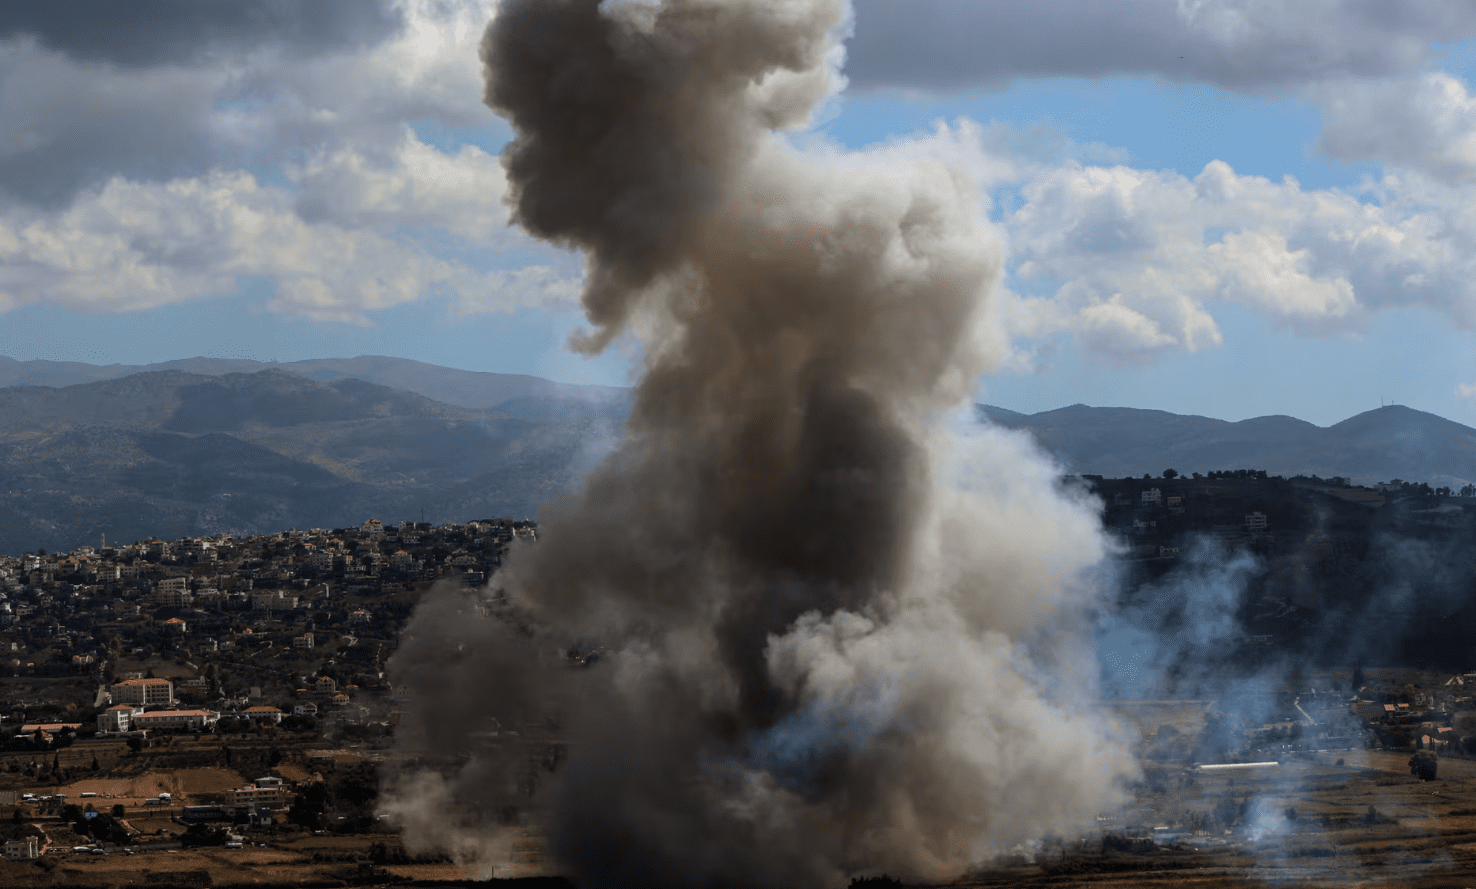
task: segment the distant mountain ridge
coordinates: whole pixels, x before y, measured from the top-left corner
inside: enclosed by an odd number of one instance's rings
[[[447,404],[412,392],[347,377],[322,383],[278,368],[247,374],[199,375],[175,369],[61,387],[15,385],[0,392],[0,522],[0,553],[70,548],[107,536],[115,541],[195,535],[266,533],[288,527],[344,527],[372,518],[445,522],[504,516],[533,516],[544,501],[572,484],[593,464],[603,443],[618,434],[618,421],[586,416],[523,417]]]
[[[57,388],[126,377],[141,373],[177,371],[204,376],[254,373],[265,370],[286,371],[321,382],[350,378],[411,392],[451,405],[480,410],[494,410],[518,416],[571,418],[577,416],[617,418],[629,411],[628,388],[560,383],[533,376],[459,370],[401,358],[370,356],[279,362],[199,357],[142,365],[94,365],[80,362],[22,361],[0,355],[0,386],[48,386]]]
[[[1236,422],[1143,409],[1094,407],[1079,404],[1029,415],[987,405],[978,406],[978,414],[999,426],[1029,431],[1040,445],[1072,472],[1117,477],[1157,474],[1170,467],[1182,473],[1244,468],[1263,469],[1273,475],[1343,476],[1360,485],[1396,479],[1457,488],[1476,482],[1476,429],[1398,404],[1374,409],[1325,428],[1289,416],[1267,416]]]
[[[532,517],[546,500],[578,481],[618,436],[630,404],[630,389],[565,385],[527,376],[466,372],[400,359],[365,356],[277,364],[200,358],[151,366],[148,372],[67,362],[0,361],[0,492],[0,553],[71,548],[106,534],[113,540],[223,533],[262,533],[290,527],[338,527],[371,518],[449,521],[506,515]],[[1070,472],[1117,477],[1246,468],[1282,475],[1342,476],[1362,485],[1395,478],[1457,488],[1476,481],[1476,429],[1401,406],[1382,407],[1325,428],[1290,417],[1272,416],[1234,422],[1141,409],[1073,406],[1031,415],[980,404],[978,414],[998,425],[1027,431]]]

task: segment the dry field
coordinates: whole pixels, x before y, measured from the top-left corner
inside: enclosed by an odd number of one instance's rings
[[[38,794],[49,793],[66,793],[71,802],[83,802],[81,794],[85,792],[97,793],[99,799],[91,800],[97,805],[119,803],[129,806],[142,805],[144,799],[156,797],[162,792],[171,793],[176,805],[192,804],[191,799],[206,794],[221,794],[249,783],[248,779],[232,768],[179,768],[167,771],[152,771],[138,776],[119,778],[83,778],[60,786],[48,785],[24,789]]]
[[[237,849],[216,848],[119,852],[96,855],[58,851],[46,855],[46,866],[34,863],[16,864],[0,861],[0,886],[121,887],[157,882],[190,882],[198,872],[208,873],[211,886],[273,885],[280,886],[309,884],[338,885],[367,878],[369,884],[411,881],[424,884],[482,880],[487,877],[485,870],[445,864],[391,865],[376,869],[373,876],[363,875],[353,859],[365,855],[370,844],[383,837],[341,837],[322,844],[347,860],[315,860],[311,850],[283,847],[268,841],[268,846]],[[497,877],[516,875],[499,867],[494,871]],[[532,875],[527,867],[520,867],[516,876]]]
[[[963,889],[1015,887],[1254,887],[1283,886],[1476,887],[1476,760],[1442,758],[1438,782],[1420,782],[1408,774],[1408,753],[1357,750],[1323,754],[1262,769],[1205,772],[1170,766],[1153,767],[1134,804],[1105,825],[1109,832],[1126,837],[1152,835],[1157,842],[1104,851],[1100,842],[1028,856],[972,875],[956,884]],[[79,839],[55,820],[41,821],[55,847],[44,863],[0,864],[0,887],[115,887],[189,881],[207,873],[212,886],[458,884],[486,879],[485,868],[437,864],[389,864],[366,872],[357,864],[376,843],[398,844],[389,835],[317,836],[307,832],[258,832],[245,849],[161,849],[93,856],[69,851]],[[60,787],[51,785],[22,788],[37,793],[65,792],[76,803],[86,791],[100,810],[124,804],[126,821],[146,837],[167,839],[183,830],[165,809],[140,804],[162,791],[174,794],[177,806],[243,785],[249,777],[228,768],[164,769],[128,777],[86,777]],[[1204,711],[1205,702],[1139,702],[1118,716],[1150,732],[1166,723],[1190,732]],[[539,841],[530,835],[494,865],[496,879],[546,874]],[[1175,825],[1199,825],[1198,834]],[[1225,818],[1239,825],[1226,832]]]
[[[1290,885],[1321,887],[1476,887],[1476,760],[1441,760],[1441,781],[1420,782],[1409,775],[1407,752],[1351,751],[1321,754],[1312,759],[1260,770],[1200,773],[1177,769],[1158,772],[1158,788],[1141,794],[1136,804],[1120,817],[1113,828],[1126,836],[1157,834],[1161,848],[1142,852],[1090,850],[1073,854],[1041,855],[1033,864],[992,869],[959,882],[964,887],[1048,886],[1137,887],[1257,887]],[[1186,822],[1193,814],[1210,818],[1215,812],[1242,811],[1240,826],[1228,833],[1218,824],[1203,835],[1167,836],[1153,826]]]

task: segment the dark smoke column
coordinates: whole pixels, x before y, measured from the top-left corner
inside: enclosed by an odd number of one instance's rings
[[[533,793],[556,857],[584,888],[828,886],[865,872],[943,879],[1000,846],[1071,827],[1109,802],[1130,761],[1065,699],[1083,686],[1058,622],[1087,596],[1077,576],[1102,553],[1092,510],[1054,487],[1051,471],[1017,441],[990,432],[961,440],[940,426],[991,360],[986,298],[998,264],[967,182],[935,162],[899,165],[853,154],[814,162],[775,131],[799,126],[834,89],[837,37],[849,10],[837,0],[507,0],[483,40],[488,102],[518,133],[504,156],[515,219],[534,235],[586,252],[589,333],[576,345],[594,352],[626,333],[644,344],[646,365],[624,441],[575,494],[551,504],[541,517],[540,543],[520,550],[496,579],[538,627],[517,638],[445,595],[421,608],[393,670],[418,689],[457,688],[460,706],[508,724],[542,704],[559,709],[571,747],[567,763]],[[413,843],[476,833],[464,819],[448,825],[427,814],[435,803],[511,788],[518,761],[478,748],[473,721],[446,718],[446,698],[432,695],[406,734],[412,752],[475,752],[457,775],[406,782],[395,805]],[[554,639],[598,639],[612,654],[594,671],[535,666]],[[1037,691],[1049,662],[1052,699]]]

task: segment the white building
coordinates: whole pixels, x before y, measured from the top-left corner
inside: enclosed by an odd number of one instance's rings
[[[161,600],[166,597],[187,593],[189,587],[188,578],[184,576],[164,578],[156,582],[154,591],[157,598]]]
[[[1144,504],[1149,504],[1158,505],[1162,503],[1162,493],[1160,489],[1156,488],[1151,488],[1142,492],[1140,501]]]
[[[26,836],[19,838],[5,841],[4,848],[4,856],[7,860],[14,861],[28,860],[39,857],[39,849],[38,836]]]
[[[135,729],[182,729],[197,730],[212,727],[219,719],[219,712],[204,710],[161,710],[139,714],[133,717],[132,724]]]
[[[98,714],[97,719],[97,731],[102,732],[125,732],[131,730],[132,718],[144,712],[142,708],[127,704],[117,704]]]
[[[242,715],[250,719],[254,722],[261,722],[270,721],[274,724],[280,723],[285,714],[282,710],[273,706],[258,705],[249,707],[242,711]]]
[[[232,790],[232,803],[238,807],[252,807],[274,809],[282,807],[285,803],[285,794],[281,786],[282,782],[280,778],[267,777],[255,779],[253,783],[244,787]]]
[[[273,611],[290,610],[297,608],[298,604],[298,596],[287,596],[279,590],[277,591],[254,591],[251,596],[251,605],[253,609]]]

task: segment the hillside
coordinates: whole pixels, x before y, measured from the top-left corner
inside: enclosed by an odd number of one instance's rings
[[[0,415],[8,419],[0,436],[0,553],[73,547],[108,535],[113,540],[355,524],[371,516],[444,522],[496,516],[535,516],[542,502],[578,479],[618,431],[629,406],[629,390],[562,384],[527,376],[467,372],[399,359],[363,356],[277,364],[197,358],[151,366],[151,371],[60,362],[1,360]],[[980,405],[979,414],[1002,426],[1027,430],[1071,472],[1118,478],[1253,467],[1277,475],[1343,476],[1361,485],[1396,478],[1458,489],[1476,480],[1476,429],[1404,407],[1381,408],[1324,428],[1289,417],[1265,417],[1236,422],[1157,411],[1077,405],[1031,415]]]
[[[160,536],[264,533],[285,527],[331,527],[359,523],[370,517],[448,522],[481,517],[533,515],[544,500],[569,485],[590,462],[585,449],[617,427],[612,421],[575,417],[530,418],[445,404],[414,393],[346,377],[323,383],[277,369],[250,374],[199,375],[173,370],[63,387],[0,388],[0,413],[10,420],[0,432],[0,554],[95,543],[103,533],[118,541]]]

